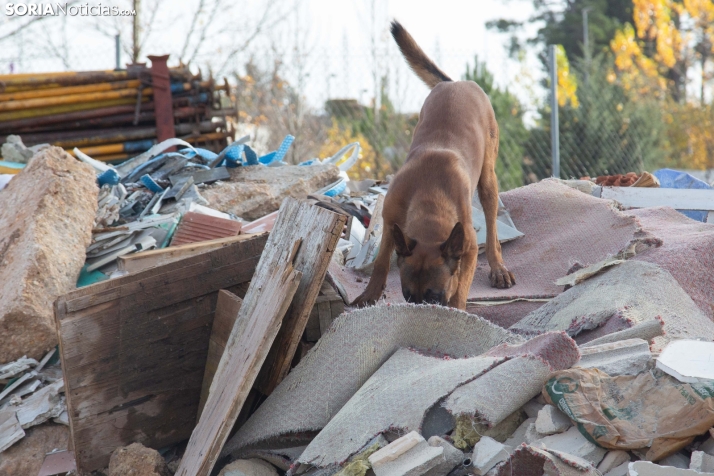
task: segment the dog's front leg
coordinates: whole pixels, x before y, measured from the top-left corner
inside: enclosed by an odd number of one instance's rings
[[[473,237],[473,241],[474,245],[467,250],[461,258],[460,267],[458,271],[458,285],[456,293],[452,296],[448,303],[448,306],[463,310],[466,310],[466,304],[477,265],[478,255],[478,247],[476,234],[474,230]]]
[[[395,244],[391,230],[392,225],[387,223],[385,220],[380,246],[371,277],[365,291],[350,304],[354,306],[362,307],[372,305],[380,298],[385,288],[390,265],[391,256],[395,248]]]
[[[486,242],[486,250],[487,258],[490,268],[490,282],[492,287],[503,288],[509,288],[516,284],[514,274],[507,269],[502,258],[501,246],[498,240],[497,227],[498,199],[498,184],[496,175],[494,170],[491,168],[483,171],[477,187],[480,201],[483,208],[486,220],[487,233]]]

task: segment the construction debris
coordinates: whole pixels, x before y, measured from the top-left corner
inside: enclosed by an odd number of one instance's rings
[[[89,243],[91,229],[96,209],[97,189],[94,176],[89,167],[78,162],[60,149],[53,147],[42,151],[33,157],[23,173],[14,178],[0,196],[0,327],[6,337],[0,349],[0,362],[8,363],[25,355],[38,360],[58,344],[51,305],[56,298],[73,289],[84,261],[84,251]]]
[[[109,122],[137,133],[144,128],[114,116],[75,119],[95,133],[86,140],[60,129],[55,117],[35,102],[28,103],[32,117],[9,119],[0,111],[0,130],[12,119],[23,136],[10,136],[3,149],[20,171],[0,193],[0,324],[9,337],[0,357],[0,474],[42,474],[103,472],[108,475],[345,476],[583,475],[714,474],[714,376],[709,368],[714,338],[714,228],[662,207],[625,210],[607,198],[684,200],[657,185],[657,177],[648,173],[592,181],[545,181],[503,193],[499,199],[498,236],[510,268],[527,279],[510,291],[491,289],[480,266],[469,294],[468,311],[404,303],[395,265],[388,279],[383,303],[365,309],[351,310],[348,303],[365,287],[384,232],[382,211],[390,180],[351,182],[345,173],[359,158],[360,144],[351,143],[331,157],[289,165],[283,161],[294,138],[288,135],[276,150],[258,155],[247,137],[234,141],[220,118],[209,125],[178,118],[169,137],[160,104],[215,91],[194,78],[181,93],[170,83],[187,71],[166,69],[162,77],[138,67],[132,100],[140,117],[143,98],[151,96],[152,140],[139,154],[126,152],[115,165],[98,142],[114,138]],[[45,431],[64,435],[65,441],[41,450],[26,467],[18,458]],[[79,75],[57,89],[119,83],[116,73]],[[471,208],[479,244],[484,242],[485,218],[477,198]],[[223,135],[204,149],[193,140],[215,128]],[[36,144],[38,139],[72,148],[75,160],[57,148]],[[186,123],[196,130],[181,139]],[[200,105],[204,119],[214,113]]]
[[[140,443],[133,443],[126,447],[118,448],[112,453],[109,464],[107,476],[170,476],[165,460],[157,451],[146,447]]]
[[[714,379],[714,368],[711,367],[714,360],[714,343],[688,340],[680,340],[671,343],[665,348],[657,359],[657,367],[681,382],[686,383],[691,383],[710,384]]]

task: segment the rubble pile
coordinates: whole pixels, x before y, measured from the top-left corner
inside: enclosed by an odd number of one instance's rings
[[[346,173],[359,160],[360,144],[349,144],[330,157],[288,166],[283,160],[294,138],[288,135],[272,152],[257,153],[246,136],[214,151],[178,138],[166,140],[114,166],[77,146],[70,156],[58,147],[39,147],[0,193],[0,323],[6,343],[0,351],[0,474],[162,475],[285,476],[445,476],[714,474],[714,374],[708,366],[714,351],[714,226],[662,206],[631,206],[605,198],[604,191],[621,192],[603,182],[547,180],[501,194],[497,232],[507,264],[522,279],[508,291],[490,288],[483,254],[469,294],[467,312],[438,306],[405,304],[396,267],[392,267],[383,299],[375,306],[354,310],[348,305],[367,284],[383,233],[382,209],[390,181],[350,181]],[[483,212],[476,198],[472,210],[480,246],[485,242]],[[24,150],[14,138],[6,144],[21,156]]]

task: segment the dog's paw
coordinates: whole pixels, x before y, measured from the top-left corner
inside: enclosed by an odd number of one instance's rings
[[[371,306],[376,304],[377,298],[373,298],[366,292],[364,292],[353,301],[349,306],[361,308]]]
[[[515,277],[513,273],[509,271],[504,265],[501,265],[495,269],[491,269],[489,277],[491,286],[502,289],[505,288],[509,288],[516,284]]]

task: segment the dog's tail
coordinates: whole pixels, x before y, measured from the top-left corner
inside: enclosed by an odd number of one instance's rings
[[[427,56],[401,24],[395,20],[391,24],[391,33],[399,48],[411,68],[424,83],[430,88],[435,87],[439,82],[452,81],[448,76],[437,67],[431,59]]]

